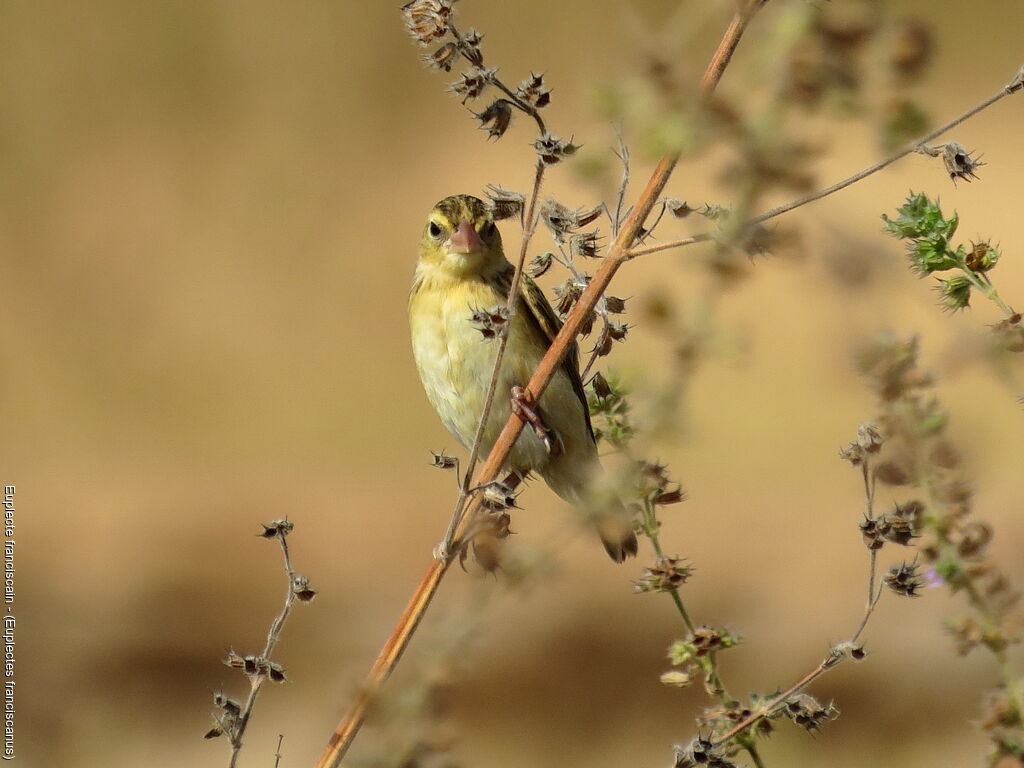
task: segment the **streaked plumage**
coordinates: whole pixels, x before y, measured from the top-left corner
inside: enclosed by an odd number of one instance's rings
[[[484,339],[470,319],[475,310],[489,310],[506,303],[514,269],[503,254],[501,237],[485,204],[474,196],[458,195],[439,201],[424,227],[409,305],[413,347],[417,365],[427,395],[447,428],[465,446],[470,448],[476,432],[498,346],[496,341]],[[521,475],[536,471],[560,497],[577,506],[585,506],[588,486],[600,467],[574,345],[540,400],[538,411],[557,444],[551,452],[531,429],[525,429],[514,446],[506,466]],[[509,332],[508,343],[492,411],[485,430],[481,452],[486,456],[511,413],[510,393],[513,386],[526,384],[560,327],[560,322],[538,286],[523,274],[518,305]],[[622,505],[597,517],[598,530],[610,555],[619,562],[636,551],[636,539]]]

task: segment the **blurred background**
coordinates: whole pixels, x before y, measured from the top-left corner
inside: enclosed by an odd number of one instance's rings
[[[0,5],[0,344],[0,483],[18,485],[18,758],[25,766],[220,766],[228,761],[225,741],[204,742],[215,689],[242,695],[244,679],[220,663],[228,648],[256,653],[286,587],[276,545],[258,538],[259,522],[289,516],[294,564],[321,594],[293,612],[276,655],[291,681],[263,691],[240,764],[270,766],[280,733],[284,766],[312,765],[431,557],[456,496],[453,476],[429,468],[429,450],[456,449],[423,396],[408,345],[405,305],[421,225],[436,199],[496,183],[525,191],[532,177],[532,134],[525,121],[491,144],[444,84],[455,78],[424,69],[392,3],[315,0],[289,5],[261,0],[37,2]],[[675,410],[671,439],[653,444],[690,496],[665,512],[664,544],[697,567],[685,594],[694,617],[742,633],[747,643],[721,658],[733,692],[770,692],[799,678],[861,615],[866,555],[856,530],[863,502],[857,474],[835,456],[876,406],[851,359],[858,342],[884,330],[921,336],[922,366],[934,373],[975,492],[977,513],[995,526],[994,556],[1019,583],[1023,570],[1021,394],[981,353],[997,310],[984,302],[955,316],[941,312],[930,285],[907,270],[901,244],[880,234],[879,215],[898,206],[908,189],[926,190],[960,213],[963,239],[992,237],[1007,254],[993,278],[1009,302],[1024,306],[1024,231],[1020,211],[1022,96],[1006,100],[949,135],[986,158],[976,183],[952,185],[938,162],[918,155],[790,218],[802,234],[793,256],[760,259],[703,314],[715,339]],[[664,765],[695,733],[703,692],[662,687],[666,646],[683,633],[667,598],[633,594],[632,581],[651,554],[617,568],[541,483],[532,484],[515,516],[512,557],[540,563],[522,582],[453,569],[397,676],[394,700],[358,740],[352,763],[386,765],[419,732],[461,765]],[[611,3],[461,0],[460,24],[484,32],[487,57],[511,83],[540,70],[554,89],[548,124],[585,145],[577,165],[553,168],[545,191],[574,206],[593,205],[606,190],[587,179],[611,160],[616,137],[607,117],[608,92],[641,93],[659,61],[688,83],[697,79],[728,18],[729,4],[644,0]],[[963,609],[943,588],[910,602],[885,596],[867,633],[868,661],[835,669],[812,688],[844,712],[816,738],[785,726],[762,749],[767,765],[897,766],[980,765],[988,744],[972,723],[999,675],[989,654],[958,657],[942,623]],[[1020,0],[991,0],[966,12],[962,3],[892,0],[885,14],[921,18],[934,28],[934,63],[911,93],[937,125],[998,90],[1022,65]],[[682,312],[701,307],[707,284],[697,248],[648,256],[626,266],[612,291],[639,306],[662,297]],[[822,151],[809,170],[825,185],[882,156],[873,122],[835,111],[807,119],[807,136]],[[673,389],[672,339],[627,314],[634,327],[608,363],[642,395]],[[723,96],[744,106],[746,84],[771,71],[771,41],[793,3],[778,0],[754,24],[722,86]],[[729,201],[720,150],[681,163],[668,194],[695,204]],[[640,187],[652,162],[628,118],[624,136],[635,141],[635,187]]]

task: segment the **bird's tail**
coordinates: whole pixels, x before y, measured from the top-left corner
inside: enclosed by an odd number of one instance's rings
[[[596,519],[596,528],[607,553],[616,563],[622,563],[628,557],[637,555],[638,549],[638,541],[634,531],[632,521],[626,510],[622,508],[620,513],[601,513]]]
[[[637,554],[638,544],[631,515],[611,488],[601,488],[599,483],[594,483],[601,470],[596,461],[587,473],[547,472],[543,475],[549,486],[562,498],[571,504],[595,527],[608,554],[616,563],[622,563],[626,558]]]

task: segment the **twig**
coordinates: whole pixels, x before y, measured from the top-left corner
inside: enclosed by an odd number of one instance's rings
[[[757,225],[842,190],[887,167],[898,160],[918,151],[920,147],[963,123],[1007,96],[1023,90],[1020,73],[1016,78],[996,93],[939,128],[908,144],[902,149],[871,166],[831,186],[773,208],[746,221],[740,229]],[[714,235],[709,232],[679,239],[632,249],[629,253],[629,259],[661,251],[685,246],[714,239]]]
[[[865,608],[857,627],[848,640],[830,649],[829,654],[812,670],[789,688],[743,720],[715,741],[715,746],[720,746],[743,732],[759,720],[772,714],[775,710],[784,705],[789,697],[801,691],[826,671],[838,665],[850,655],[852,646],[856,646],[869,621],[882,594],[883,587],[879,586],[876,591],[877,550],[872,548],[869,552],[868,584]],[[862,471],[868,519],[874,519],[873,509],[874,497],[874,480],[869,471],[870,460],[866,455],[862,464]]]
[[[547,134],[547,129],[539,110],[520,98],[518,94],[514,92],[499,78],[495,77],[493,81],[494,86],[503,92],[516,107],[529,116],[536,122],[540,135]],[[478,50],[474,52],[453,24],[449,23],[449,30],[458,43],[461,55],[468,61],[476,66],[483,66],[483,60]]]
[[[622,211],[625,203],[625,198],[628,190],[630,178],[630,154],[628,148],[620,132],[618,136],[619,140],[619,148],[616,153],[622,164],[622,173],[616,199],[616,204],[614,216],[612,218],[612,236],[617,237],[623,217]]]
[[[528,397],[538,400],[553,377],[588,315],[593,309],[617,271],[629,259],[629,249],[675,168],[679,152],[671,152],[660,160],[640,197],[614,241],[600,268],[569,313],[561,329],[525,388]],[[370,703],[380,686],[390,675],[422,618],[454,556],[450,549],[445,558],[432,561],[398,623],[372,667],[362,688],[355,701],[334,732],[317,764],[317,768],[336,768],[361,727]],[[706,97],[715,89],[753,11],[762,5],[763,0],[751,0],[733,19],[717,48],[702,81],[701,90]],[[496,478],[524,426],[524,420],[512,413],[478,474],[474,485],[482,485]],[[480,502],[474,500],[457,525],[453,540],[457,541]]]
[[[283,734],[279,734],[277,746],[275,752],[275,759],[274,768],[279,768],[280,762],[282,758],[281,749],[282,744],[284,736]]]
[[[517,261],[507,300],[507,321],[505,325],[505,332],[500,335],[499,343],[481,415],[471,448],[466,470],[463,476],[463,486],[450,524],[443,543],[444,555],[451,547],[455,534],[464,515],[466,502],[471,492],[469,483],[475,468],[492,407],[511,328],[516,312],[523,269],[529,245],[536,228],[535,210],[543,178],[545,166],[544,162],[538,157],[532,191],[528,203],[519,257]]]
[[[297,597],[295,589],[296,575],[292,566],[286,538],[292,527],[290,522],[284,520],[275,522],[276,534],[283,556],[284,568],[287,578],[287,592],[282,610],[274,619],[268,632],[267,640],[260,658],[268,663]],[[256,700],[261,689],[268,677],[266,673],[250,674],[250,691],[234,725],[228,733],[232,750],[228,768],[235,768],[242,745],[242,740],[255,705]],[[277,747],[279,752],[280,740]]]

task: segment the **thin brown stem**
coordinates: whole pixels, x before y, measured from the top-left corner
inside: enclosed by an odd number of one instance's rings
[[[287,578],[287,594],[281,611],[272,622],[261,658],[269,662],[272,653],[278,641],[296,598],[294,586],[295,574],[291,564],[287,541],[287,532],[279,528],[277,538],[283,554],[284,566]],[[235,768],[243,743],[243,737],[252,714],[259,693],[268,676],[264,674],[250,675],[250,691],[234,725],[229,732],[231,751],[229,768]]]
[[[902,149],[873,165],[825,189],[807,195],[772,209],[751,219],[751,224],[758,224],[787,212],[835,193],[887,167],[898,160],[919,150],[920,146],[951,130],[1012,93],[1005,87],[1000,91],[949,122],[907,145]]]
[[[539,110],[532,105],[524,101],[499,78],[494,77],[493,85],[503,92],[518,109],[528,115],[535,121],[542,136],[548,132]],[[479,51],[475,51],[475,57],[472,50],[453,24],[449,24],[449,30],[459,45],[459,50],[462,56],[471,63],[479,67],[483,67],[483,58]]]
[[[452,519],[444,539],[441,554],[446,557],[465,512],[467,500],[470,494],[470,480],[475,469],[494,399],[508,341],[508,332],[512,326],[517,307],[522,274],[529,245],[536,228],[536,208],[545,168],[543,161],[538,158],[535,173],[534,181],[526,212],[524,228],[519,257],[515,265],[515,269],[507,300],[507,321],[505,325],[506,332],[501,334],[481,415],[471,448],[466,470],[463,476],[462,490],[456,504]]]
[[[867,595],[864,611],[855,630],[844,644],[836,648],[831,649],[829,654],[812,670],[791,687],[729,730],[715,742],[716,746],[724,744],[744,731],[763,717],[768,716],[784,704],[789,697],[801,691],[823,673],[841,663],[850,653],[849,646],[857,644],[867,625],[882,594],[882,587],[876,588],[877,550],[869,549],[869,560]],[[868,519],[873,519],[874,483],[869,469],[870,461],[867,457],[861,465]],[[846,650],[838,651],[843,645],[847,646]]]
[[[768,716],[784,704],[793,695],[802,691],[822,674],[842,662],[848,655],[832,651],[813,669],[786,690],[743,720],[716,740],[713,745],[718,746],[725,744],[761,719]],[[868,604],[857,629],[847,642],[855,644],[863,631],[881,595],[881,589],[875,595],[873,599],[869,599]]]
[[[702,79],[701,86],[701,93],[704,98],[710,97],[716,88],[728,65],[750,20],[758,10],[766,4],[768,0],[747,0],[734,15],[721,41],[714,52]]]
[[[790,696],[801,691],[826,671],[834,665],[834,657],[829,656],[816,667],[785,691],[740,722],[716,740],[713,745],[719,746],[727,743],[762,718],[768,715],[785,702]]]
[[[317,768],[336,768],[362,726],[371,702],[382,684],[390,675],[423,617],[453,559],[461,535],[472,518],[480,501],[471,499],[470,506],[457,525],[454,537],[455,547],[449,549],[444,559],[433,559],[399,621],[372,667],[356,700],[335,730],[317,764]],[[673,151],[659,161],[635,206],[623,224],[601,266],[568,315],[562,327],[525,388],[527,396],[538,401],[568,352],[585,320],[596,305],[621,265],[629,259],[629,251],[672,173],[679,155]],[[761,5],[761,0],[752,0],[738,16],[744,17],[741,21],[733,20],[720,42],[702,82],[702,91],[707,97],[717,85],[746,25],[751,12]],[[477,475],[474,486],[484,485],[497,477],[524,425],[524,421],[513,411]]]
[[[275,759],[274,768],[279,768],[282,757],[281,748],[283,741],[283,734],[279,734],[277,746],[275,752]]]
[[[922,145],[927,143],[958,126],[1009,95],[1024,90],[1013,81],[996,93],[939,128],[908,144],[902,149],[880,161],[826,188],[796,199],[771,209],[746,221],[744,227],[755,226],[769,220],[840,191],[874,174],[906,156],[918,151]],[[632,249],[629,256],[631,258],[708,241],[714,239],[714,235],[709,232]]]

